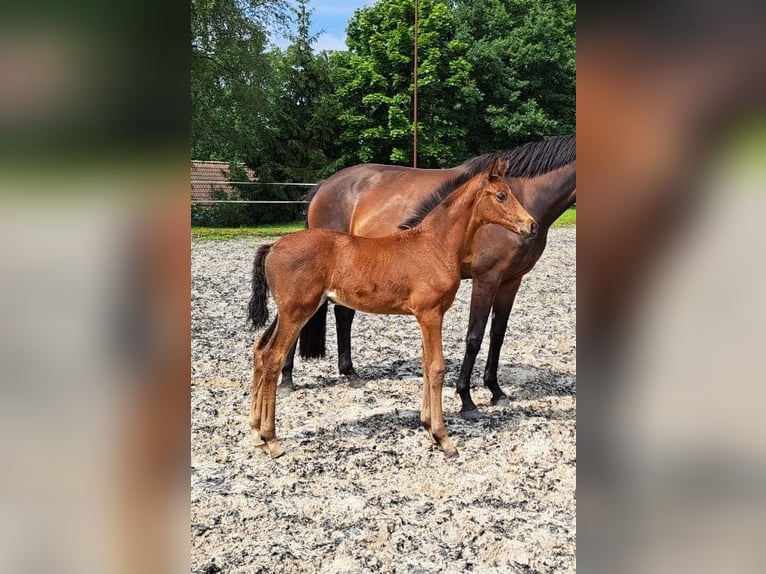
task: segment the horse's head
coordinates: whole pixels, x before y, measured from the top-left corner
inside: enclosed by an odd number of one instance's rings
[[[480,196],[477,201],[476,214],[480,221],[487,223],[493,223],[498,224],[518,234],[525,239],[533,239],[538,232],[538,225],[534,219],[514,196],[504,178],[509,164],[504,160],[495,160],[490,168],[482,179],[482,186],[479,192]]]

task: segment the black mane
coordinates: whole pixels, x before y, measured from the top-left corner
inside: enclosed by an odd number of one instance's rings
[[[572,163],[576,158],[576,135],[572,134],[541,141],[528,143],[507,151],[485,154],[466,161],[460,166],[466,168],[465,172],[450,180],[445,181],[418,205],[412,216],[398,227],[403,230],[415,227],[454,191],[480,172],[488,169],[497,158],[510,162],[505,176],[527,178],[536,177]]]

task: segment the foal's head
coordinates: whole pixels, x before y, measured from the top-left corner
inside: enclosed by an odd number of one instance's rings
[[[506,160],[496,160],[482,178],[479,194],[476,204],[476,216],[484,223],[493,223],[498,224],[518,234],[525,239],[530,239],[536,236],[538,225],[511,192],[510,187],[503,178],[508,165]]]

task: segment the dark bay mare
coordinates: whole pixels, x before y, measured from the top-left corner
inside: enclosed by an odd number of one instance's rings
[[[322,182],[314,189],[308,211],[308,227],[334,230],[366,237],[380,237],[395,232],[413,213],[420,202],[439,186],[459,186],[500,157],[509,163],[504,178],[518,200],[539,224],[539,231],[534,241],[529,242],[499,226],[489,225],[480,228],[460,265],[461,279],[473,278],[472,293],[465,354],[456,388],[462,402],[461,415],[467,418],[477,418],[480,414],[470,395],[470,377],[481,345],[491,309],[493,314],[488,357],[484,374],[484,384],[492,392],[491,405],[507,403],[508,399],[499,386],[497,379],[498,360],[510,313],[523,276],[532,269],[544,250],[550,225],[568,208],[574,204],[576,196],[576,135],[571,135],[530,143],[507,151],[479,156],[451,169],[421,169],[373,164],[363,164],[344,169]],[[340,373],[348,377],[354,386],[362,384],[351,361],[351,327],[355,311],[337,303],[334,307],[337,326]],[[317,358],[325,355],[326,302],[300,335],[300,351],[303,358]],[[294,348],[289,355],[282,374],[281,390],[291,390]]]
[[[272,292],[277,308],[277,317],[254,345],[253,385],[249,420],[256,444],[267,449],[273,458],[285,452],[275,434],[275,406],[279,374],[304,325],[327,299],[350,308],[372,313],[415,315],[422,333],[424,382],[421,415],[421,424],[448,458],[458,453],[445,430],[442,407],[444,364],[442,345],[443,316],[452,304],[460,282],[460,267],[478,230],[488,223],[499,224],[525,241],[535,238],[538,226],[514,196],[503,177],[508,164],[502,160],[494,160],[488,170],[480,172],[459,187],[442,187],[422,201],[405,230],[380,238],[368,238],[322,229],[309,229],[286,236],[274,243],[259,247],[254,260],[249,317],[255,327],[264,326],[268,320],[267,291]]]

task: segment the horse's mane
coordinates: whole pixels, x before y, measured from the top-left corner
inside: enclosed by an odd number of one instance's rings
[[[572,163],[576,158],[576,134],[571,134],[566,136],[557,137],[542,141],[528,143],[510,150],[482,155],[468,160],[461,165],[466,171],[440,185],[416,207],[412,216],[398,227],[403,230],[415,227],[453,192],[479,173],[490,168],[496,158],[510,162],[504,177],[514,177],[529,178],[536,177]]]

